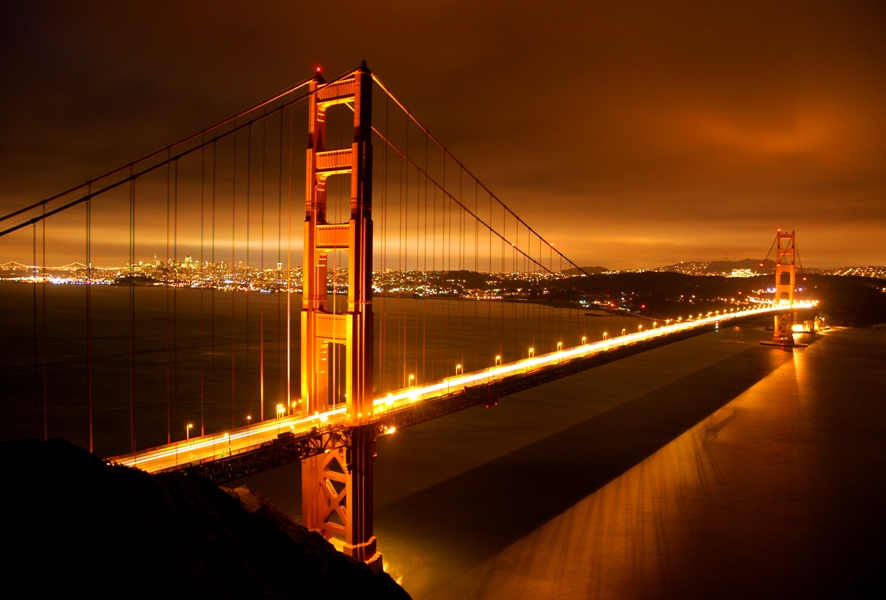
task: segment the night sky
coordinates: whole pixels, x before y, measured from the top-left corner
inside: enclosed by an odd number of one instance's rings
[[[491,1],[425,0],[279,2],[56,2],[34,0],[2,3],[0,22],[0,214],[115,168],[216,122],[310,76],[316,65],[332,76],[357,67],[362,59],[434,134],[496,194],[578,263],[616,268],[654,267],[679,261],[762,258],[779,227],[796,230],[803,264],[819,268],[886,263],[886,3],[825,0],[714,2]]]

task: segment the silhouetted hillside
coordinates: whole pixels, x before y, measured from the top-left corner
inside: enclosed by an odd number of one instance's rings
[[[584,266],[579,268],[575,268],[563,269],[561,273],[568,276],[580,276],[585,273],[593,275],[609,271],[609,269],[605,267],[599,266]]]
[[[808,275],[805,282],[809,295],[820,300],[819,312],[828,317],[828,324],[833,325],[856,327],[863,327],[886,322],[886,291],[886,280],[868,277],[823,275]]]
[[[410,598],[386,573],[374,574],[368,567],[341,554],[316,533],[312,533],[245,488],[225,491],[203,478],[174,474],[153,476],[131,468],[104,465],[97,457],[60,439],[45,442],[30,440],[0,443],[0,451],[7,465],[2,505],[4,558],[0,560],[8,594],[14,581],[22,586],[16,597],[46,597],[57,594],[85,597],[269,598]]]
[[[743,299],[753,291],[772,287],[774,282],[771,274],[748,278],[729,278],[721,276],[695,276],[672,272],[646,272],[595,275],[594,279],[574,277],[560,284],[559,298],[577,302],[583,295],[577,290],[584,290],[591,294],[600,294],[603,286],[624,298],[623,307],[634,312],[643,312],[652,317],[676,318],[731,307],[724,300]],[[802,274],[797,277],[798,299],[816,299],[820,301],[818,312],[826,317],[828,325],[860,327],[886,322],[886,280],[868,277]]]

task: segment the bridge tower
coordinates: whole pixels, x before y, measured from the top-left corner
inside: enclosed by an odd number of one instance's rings
[[[796,277],[795,250],[795,232],[783,232],[779,229],[776,240],[775,303],[793,306]],[[793,330],[793,310],[784,313],[774,315],[773,344],[784,345],[794,345]]]
[[[333,384],[337,378],[330,367],[332,351],[344,355],[344,387],[349,438],[347,446],[302,461],[302,486],[303,524],[336,544],[345,553],[379,569],[381,562],[373,532],[372,468],[375,438],[370,420],[373,406],[373,325],[371,280],[373,239],[372,218],[371,75],[364,62],[351,76],[327,84],[318,73],[310,85],[307,163],[306,213],[304,228],[303,302],[301,316],[301,391],[304,410],[309,414],[329,410],[341,395]],[[349,282],[346,312],[338,313],[329,309],[327,294],[328,253],[335,250],[346,250],[348,254]],[[350,104],[353,109],[354,136],[350,148],[326,149],[327,109],[338,104]],[[347,223],[327,223],[326,184],[329,177],[350,175],[350,217]]]

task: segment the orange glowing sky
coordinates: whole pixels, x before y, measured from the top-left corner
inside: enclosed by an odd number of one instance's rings
[[[367,2],[249,2],[59,2],[38,0],[0,8],[0,71],[3,75],[0,105],[0,214],[126,163],[218,121],[309,76],[318,63],[330,75],[358,66],[362,58],[410,108],[487,186],[579,263],[619,268],[654,267],[679,261],[762,258],[778,227],[796,230],[805,266],[886,265],[886,4],[878,0],[863,2],[819,0],[624,2],[575,0],[556,3],[442,0]]]

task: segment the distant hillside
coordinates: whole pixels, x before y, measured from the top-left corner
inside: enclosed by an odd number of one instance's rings
[[[761,261],[757,259],[746,258],[738,261],[694,261],[682,262],[657,268],[650,270],[660,272],[673,272],[692,275],[729,274],[736,270],[749,270],[752,272],[769,273],[774,269],[775,263],[770,260]]]
[[[560,272],[563,274],[569,276],[577,276],[581,275],[585,273],[593,275],[598,274],[609,271],[609,269],[605,267],[599,266],[583,266],[585,267],[565,269]]]
[[[23,587],[12,595],[40,597],[135,598],[160,597],[197,598],[341,598],[408,599],[409,595],[385,573],[373,573],[367,566],[340,553],[316,533],[310,532],[248,489],[223,490],[204,478],[177,474],[151,475],[132,468],[105,465],[99,458],[59,438],[48,442],[29,440],[0,443],[8,483],[0,501],[3,543],[9,553],[0,563],[0,571],[8,585],[18,581]]]
[[[609,289],[618,292],[627,302],[626,306],[635,312],[639,306],[649,312],[648,316],[672,318],[733,307],[722,300],[731,298],[742,299],[757,290],[772,286],[772,273],[746,278],[715,276],[695,276],[681,273],[647,271],[600,275],[595,278]],[[862,327],[886,322],[886,279],[857,276],[803,274],[798,279],[798,299],[819,299],[819,313],[827,318],[827,323],[831,325]],[[586,290],[590,296],[599,292],[599,286],[588,278],[575,278],[569,280],[569,290],[564,291],[564,296],[576,300],[581,296],[576,290]]]

